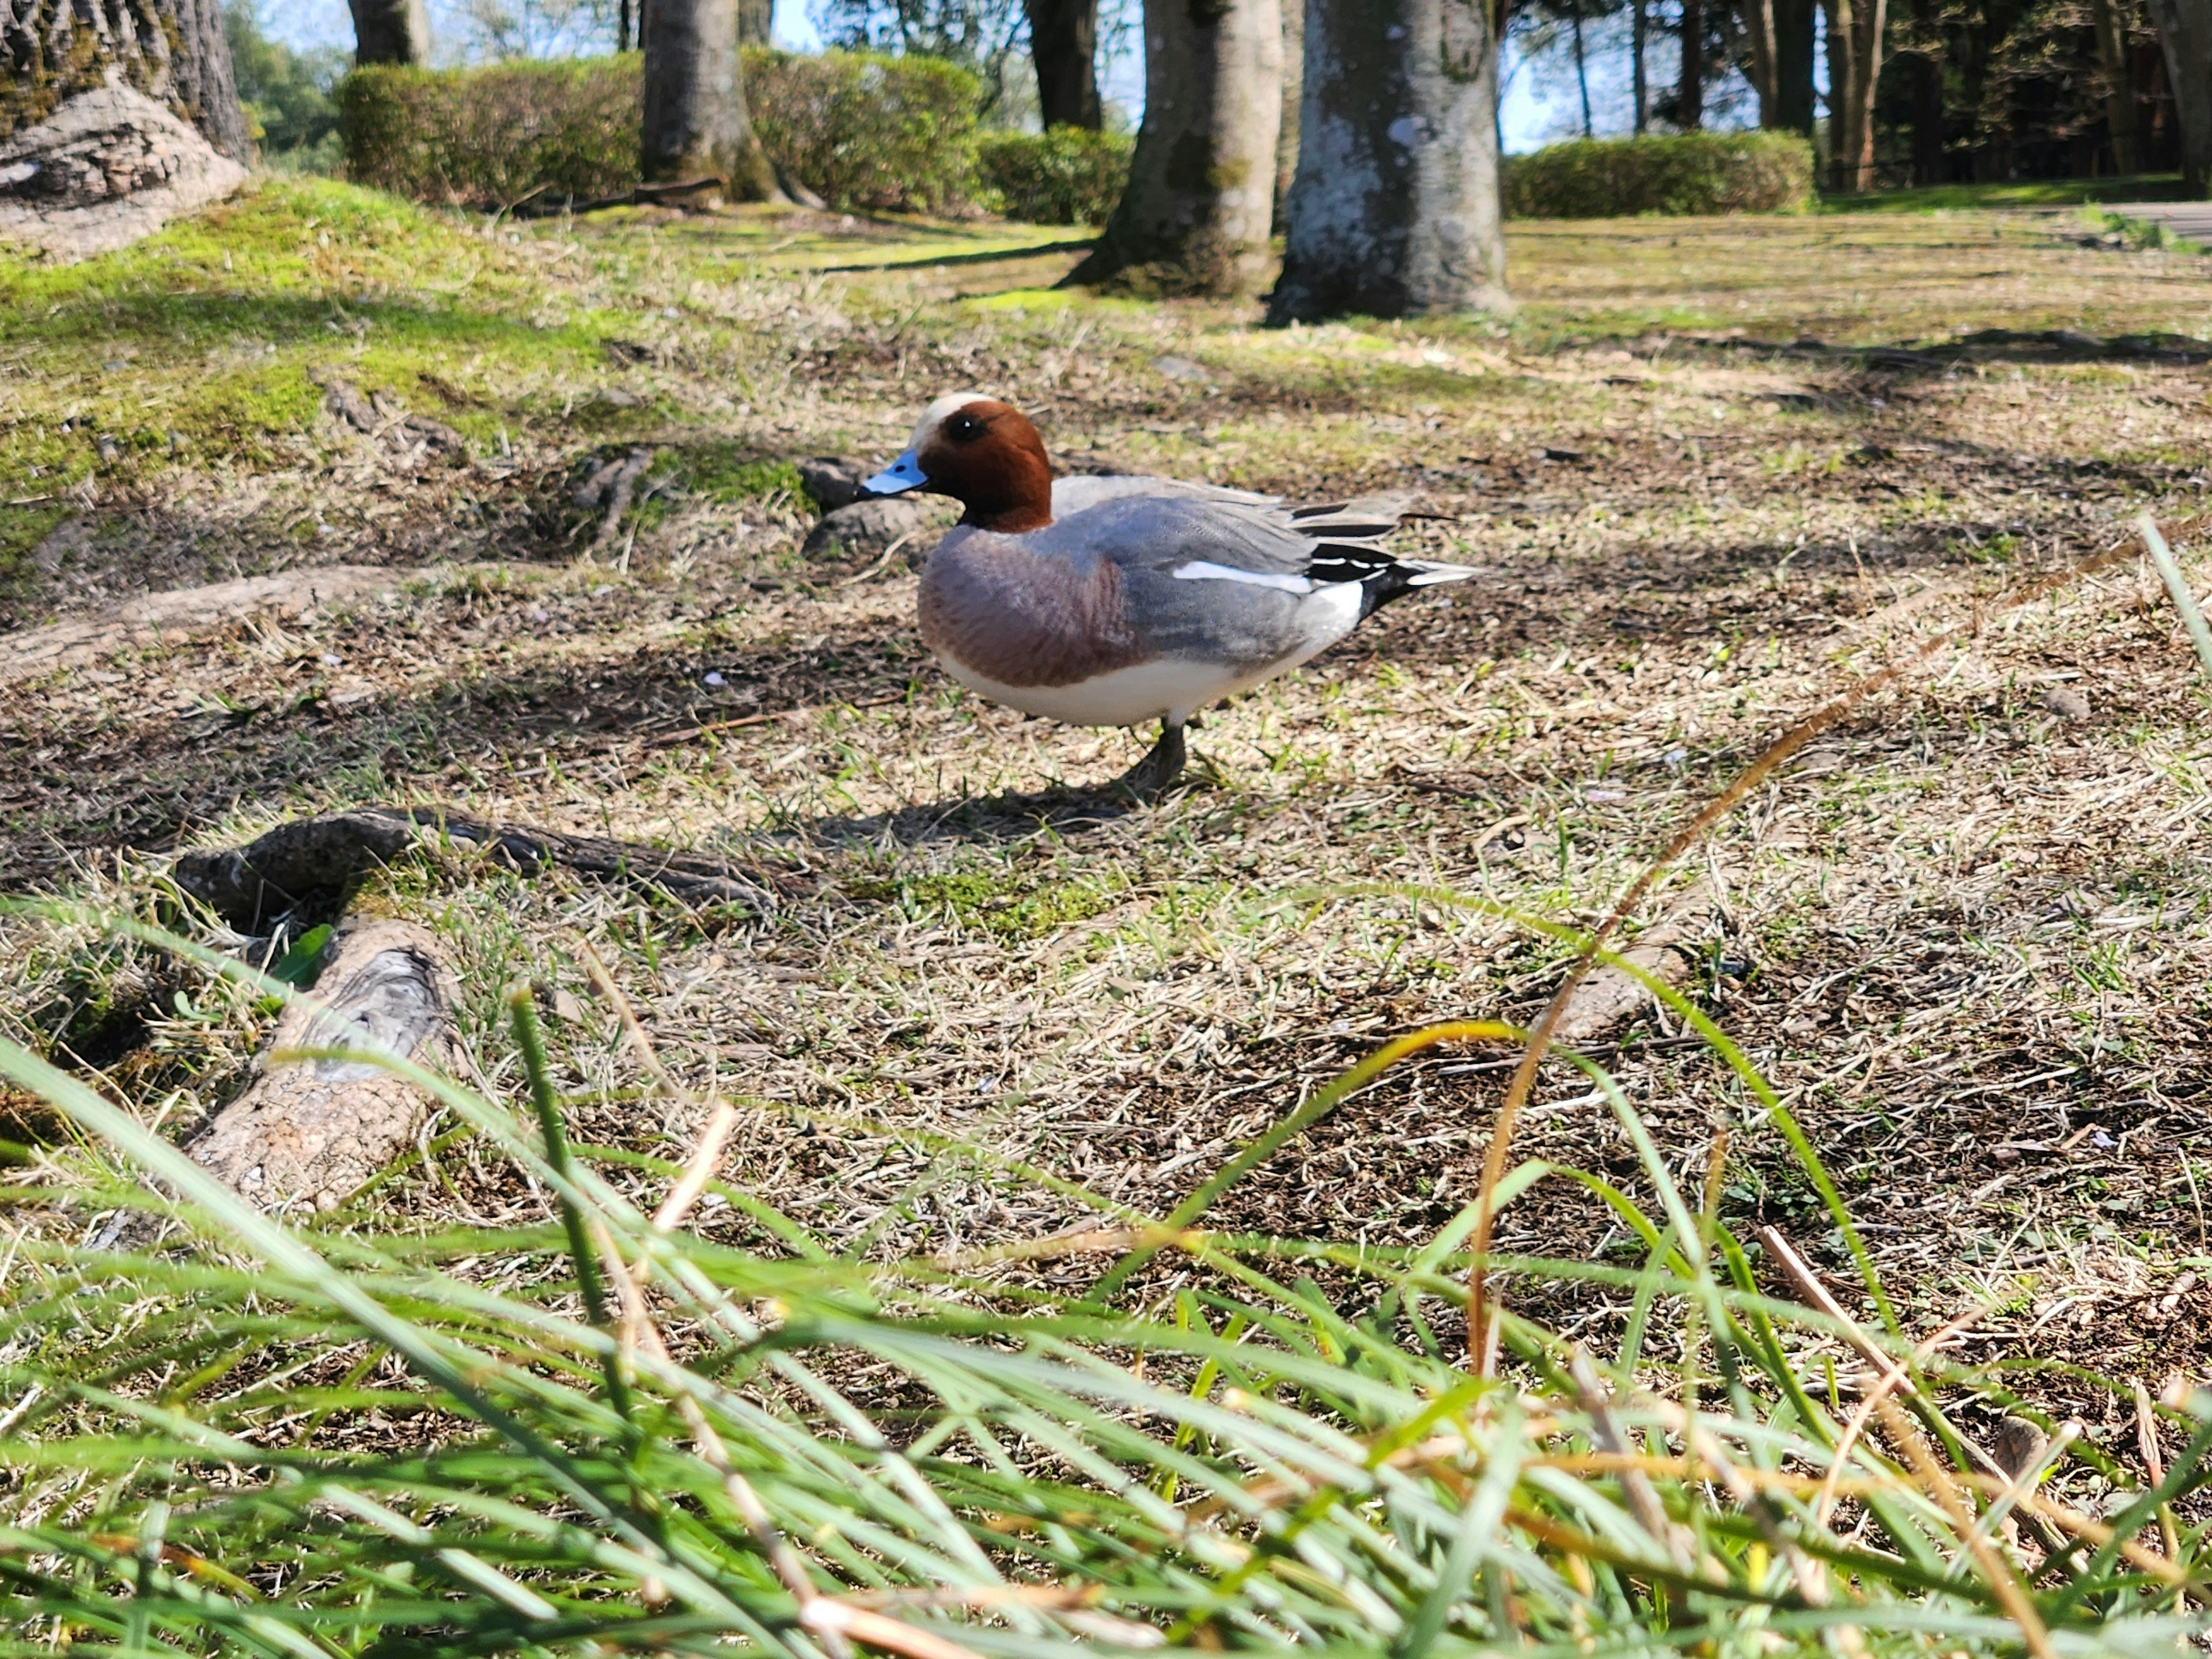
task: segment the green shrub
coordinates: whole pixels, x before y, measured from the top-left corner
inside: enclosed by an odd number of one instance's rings
[[[635,55],[569,62],[520,62],[465,71],[374,67],[350,74],[338,89],[349,175],[356,181],[428,201],[485,208],[512,203],[530,193],[588,199],[625,193],[638,183],[641,61]],[[763,147],[787,171],[834,207],[957,213],[973,202],[979,84],[970,72],[940,59],[833,52],[813,57],[749,48],[744,56],[749,106]]]
[[[354,181],[428,201],[488,209],[509,204],[532,193],[587,199],[624,193],[639,178],[640,60],[635,55],[566,62],[510,63],[481,69],[444,71],[386,66],[358,68],[340,84],[338,94],[348,174]]]
[[[1697,133],[1622,140],[1573,140],[1508,161],[1505,172],[1505,209],[1511,216],[1571,218],[1650,214],[1692,215],[1801,210],[1813,199],[1813,150],[1808,142],[1795,133],[1761,131],[1734,134]]]
[[[1103,225],[1120,198],[1127,180],[1134,141],[1129,137],[1060,125],[1042,135],[1000,130],[981,134],[977,143],[977,173],[986,202],[1009,217],[1037,223]]]
[[[946,213],[969,207],[974,198],[975,137],[981,86],[974,74],[945,60],[916,55],[897,57],[836,51],[809,56],[752,47],[743,55],[748,100],[755,128],[769,155],[830,205],[845,209]]]

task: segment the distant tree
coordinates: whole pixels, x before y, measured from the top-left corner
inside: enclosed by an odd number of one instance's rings
[[[424,0],[349,0],[356,33],[355,61],[362,64],[427,64],[430,58],[431,36]]]
[[[1102,126],[1103,111],[1096,70],[1098,34],[1098,0],[1024,0],[1030,52],[1036,82],[1041,119],[1046,127],[1066,125],[1096,131]]]
[[[641,168],[647,182],[672,183],[708,176],[721,179],[724,196],[737,202],[781,199],[771,163],[753,132],[746,106],[738,48],[736,0],[647,0],[642,17],[643,103],[641,132]]]
[[[0,138],[44,118],[68,97],[115,80],[168,105],[200,131],[216,151],[240,161],[250,157],[253,145],[236,92],[231,58],[218,0],[108,0],[95,5],[79,0],[0,0]]]
[[[1498,28],[1490,0],[1310,0],[1306,14],[1304,73],[1298,168],[1289,198],[1285,261],[1267,316],[1276,325],[1346,313],[1413,317],[1506,306],[1497,125]]]
[[[2212,185],[2212,0],[2151,0],[2150,9],[2158,32],[2179,133],[2182,169],[2185,185],[2193,194],[2204,195]]]
[[[974,71],[984,83],[981,113],[986,121],[1002,120],[1019,108],[1027,94],[1018,76],[1029,36],[1024,0],[819,0],[817,15],[830,43],[849,48],[899,53],[920,53],[946,58]]]
[[[249,134],[271,152],[291,152],[319,143],[337,131],[339,115],[331,92],[348,64],[348,55],[338,46],[296,51],[264,33],[255,5],[248,0],[234,0],[224,11],[225,36],[231,55],[238,96],[253,131]]]
[[[1650,108],[1647,58],[1648,0],[1631,0],[1632,10],[1631,58],[1632,64],[1632,133],[1640,137],[1645,133]]]
[[[1771,110],[1762,106],[1761,125],[1814,136],[1816,101],[1814,80],[1816,25],[1816,0],[1771,0],[1773,19],[1774,81],[1775,100]]]
[[[2092,0],[2092,16],[2098,52],[2109,139],[2116,173],[2131,174],[2144,169],[2140,142],[2140,124],[2130,71],[2126,22],[2119,0]]]
[[[1705,22],[1702,0],[1680,0],[1680,63],[1673,117],[1678,127],[1686,131],[1696,131],[1703,125],[1705,101]]]
[[[1828,52],[1831,92],[1832,187],[1840,192],[1856,193],[1875,186],[1875,103],[1883,52],[1887,0],[1825,0],[1829,17]]]
[[[774,0],[738,0],[738,39],[740,46],[767,46],[772,45]]]
[[[1146,102],[1125,192],[1092,252],[1066,280],[1081,287],[1112,283],[1152,293],[1247,295],[1263,287],[1267,264],[1280,107],[1283,35],[1278,0],[1145,0],[1143,21]]]

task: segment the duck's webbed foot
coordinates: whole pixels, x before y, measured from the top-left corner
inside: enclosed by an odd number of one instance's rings
[[[1185,767],[1187,756],[1182,724],[1164,722],[1160,736],[1146,756],[1109,787],[1111,792],[1145,799],[1157,799],[1179,777]]]

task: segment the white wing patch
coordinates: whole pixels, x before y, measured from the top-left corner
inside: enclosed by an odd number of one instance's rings
[[[1206,561],[1194,561],[1175,568],[1170,574],[1174,578],[1188,580],[1209,580],[1231,581],[1266,587],[1303,595],[1313,592],[1315,584],[1306,577],[1287,574],[1245,570]]]

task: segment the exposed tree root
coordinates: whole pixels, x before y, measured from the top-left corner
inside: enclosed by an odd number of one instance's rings
[[[370,872],[447,842],[468,846],[525,872],[556,866],[587,875],[653,885],[688,902],[736,903],[760,911],[773,907],[774,895],[751,876],[718,859],[639,844],[524,827],[495,825],[449,808],[376,805],[317,816],[281,824],[244,848],[188,852],[179,858],[171,873],[179,886],[245,933],[259,933],[274,919],[304,908],[337,907],[354,884]]]

